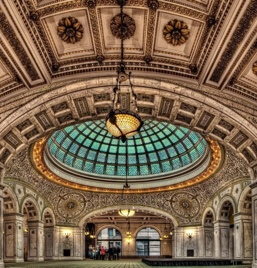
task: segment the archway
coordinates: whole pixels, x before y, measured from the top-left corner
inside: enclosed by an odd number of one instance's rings
[[[215,219],[213,210],[209,208],[204,215],[203,220],[203,226],[204,246],[205,256],[208,257],[214,257],[214,221]]]

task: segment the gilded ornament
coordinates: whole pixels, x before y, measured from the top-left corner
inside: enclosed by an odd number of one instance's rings
[[[83,27],[79,21],[74,17],[65,17],[60,20],[57,27],[57,33],[61,38],[64,42],[71,43],[73,44],[81,40],[83,36]]]
[[[255,75],[257,75],[257,61],[253,63],[252,70]]]
[[[132,18],[128,15],[124,13],[123,14],[123,25],[121,22],[121,14],[119,14],[113,17],[111,20],[110,26],[112,34],[117,38],[125,40],[126,39],[128,39],[134,35],[136,28],[135,22],[133,18]],[[121,32],[121,28],[122,26],[122,30]]]
[[[163,33],[164,37],[167,42],[172,44],[174,46],[180,45],[184,44],[189,37],[190,32],[188,28],[188,26],[185,22],[178,20],[174,19],[176,20],[171,20],[164,26]]]

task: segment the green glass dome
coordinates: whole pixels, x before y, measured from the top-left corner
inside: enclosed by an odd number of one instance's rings
[[[67,174],[69,169],[72,174],[88,178],[111,178],[115,180],[124,182],[126,175],[133,181],[138,182],[143,178],[146,180],[153,178],[175,174],[192,168],[202,163],[208,153],[208,146],[206,140],[198,133],[192,131],[184,127],[178,127],[166,122],[161,122],[153,120],[146,120],[139,134],[127,140],[127,143],[122,143],[121,140],[111,136],[106,129],[104,120],[95,120],[67,127],[54,133],[47,141],[45,153],[45,162],[52,171],[58,171]]]

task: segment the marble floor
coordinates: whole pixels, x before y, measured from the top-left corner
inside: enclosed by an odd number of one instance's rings
[[[84,261],[60,261],[50,262],[28,263],[10,264],[6,264],[6,267],[13,268],[23,267],[34,268],[148,268],[146,267],[151,268],[145,264],[140,261],[142,260],[129,260],[109,261],[87,260]],[[208,268],[240,268],[238,267],[245,268],[249,268],[252,266],[248,265],[241,265],[239,266],[235,265],[233,266],[208,266]],[[179,268],[190,268],[189,266],[185,267],[180,266],[182,267]],[[207,265],[206,267],[202,266],[200,267],[203,268],[207,268]],[[166,266],[166,268],[170,268],[168,267]]]

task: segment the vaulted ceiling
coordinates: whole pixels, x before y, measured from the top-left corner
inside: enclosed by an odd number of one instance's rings
[[[128,38],[124,41],[126,68],[132,72],[139,102],[139,112],[145,116],[153,115],[204,132],[211,132],[212,137],[230,144],[233,149],[242,152],[242,156],[252,165],[256,164],[257,148],[256,142],[257,112],[256,104],[257,98],[257,2],[253,0],[180,0],[159,1],[155,0],[128,0],[124,8],[129,26]],[[1,163],[5,163],[11,153],[26,144],[37,139],[47,131],[89,116],[99,115],[103,118],[110,106],[112,97],[111,86],[115,80],[117,65],[120,59],[120,39],[115,37],[120,10],[115,0],[1,0],[0,5],[0,127],[3,131],[1,135],[0,148]],[[163,93],[158,92],[161,84],[153,81],[164,81],[189,89],[191,93],[185,93],[181,100],[176,95],[181,94],[180,89],[172,88],[167,84],[163,86]],[[224,112],[227,116],[230,112],[223,109],[221,105],[228,107],[240,116],[234,123],[235,115],[230,113],[230,119],[222,118]],[[64,94],[60,91],[54,92],[57,87],[75,85],[65,89],[65,96],[53,100],[55,94]],[[89,95],[85,97],[75,91],[74,86],[88,88]],[[208,102],[210,109],[208,113],[204,107],[207,102],[205,96],[218,102],[221,106]],[[36,107],[36,98],[38,105],[37,111],[26,115],[25,111]],[[249,122],[246,131],[240,124],[246,125],[243,119]],[[23,109],[23,118],[17,113],[18,109]],[[175,97],[170,99],[168,91],[172,91]],[[86,80],[86,84],[75,84]]]

